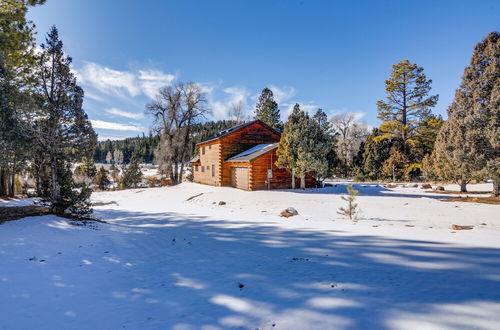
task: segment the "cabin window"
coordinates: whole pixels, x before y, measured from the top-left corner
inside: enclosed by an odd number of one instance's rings
[[[204,166],[201,166],[201,172],[204,172]]]
[[[202,149],[202,155],[206,154],[205,153],[205,146],[203,146]]]
[[[216,176],[215,175],[215,167],[213,164],[211,167],[212,173],[212,177]]]
[[[211,150],[211,146],[213,145],[209,145],[209,150]]]
[[[195,170],[197,173],[198,169],[198,165],[195,166]]]
[[[210,166],[207,165],[206,168],[207,172],[210,168]]]

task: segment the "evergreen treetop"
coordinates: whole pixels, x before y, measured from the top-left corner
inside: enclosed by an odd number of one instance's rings
[[[280,117],[280,111],[277,103],[274,99],[273,93],[270,89],[266,87],[262,91],[255,109],[255,119],[259,119],[277,130],[281,131],[283,127]]]
[[[404,148],[407,152],[407,147],[413,143],[416,129],[430,114],[430,109],[438,102],[438,96],[434,95],[428,96],[431,89],[432,80],[427,78],[423,71],[424,69],[416,64],[412,63],[407,59],[393,65],[390,77],[385,82],[387,96],[385,101],[381,100],[377,101],[378,113],[378,117],[382,122],[380,129],[383,134],[377,139],[392,138],[398,138],[402,140]]]

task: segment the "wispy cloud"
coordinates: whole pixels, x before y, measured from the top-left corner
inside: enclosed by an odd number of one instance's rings
[[[275,99],[278,104],[284,103],[294,97],[296,93],[296,89],[293,87],[288,87],[280,88],[274,85],[270,85],[270,87],[269,87],[272,91]]]
[[[145,95],[151,98],[155,96],[160,87],[171,85],[177,76],[157,70],[122,71],[109,68],[93,62],[86,62],[84,66],[78,69],[74,69],[79,82],[83,85],[91,88],[105,95],[123,97],[135,97],[139,95]],[[88,96],[95,99],[98,96],[92,93]]]
[[[142,91],[144,94],[151,98],[155,97],[161,87],[170,86],[175,79],[175,75],[171,74],[167,74],[160,71],[154,70],[146,70],[148,71],[139,70],[138,77],[138,81]]]
[[[112,122],[110,122],[99,120],[91,120],[92,125],[94,128],[101,129],[113,130],[132,131],[141,132],[145,130],[145,128],[140,126],[131,125]]]
[[[105,109],[105,112],[111,115],[128,118],[131,119],[140,119],[144,117],[144,114],[142,113],[136,113],[128,112],[121,110],[117,108],[112,108],[108,109]]]
[[[220,84],[201,83],[200,85],[202,89],[207,95],[207,99],[214,119],[225,119],[229,118],[231,109],[237,104],[241,103],[244,109],[248,110],[248,99],[251,93],[247,88],[238,86],[227,87],[220,90]]]
[[[124,95],[136,96],[141,92],[139,87],[137,86],[136,77],[133,73],[126,71],[122,71],[111,69],[107,67],[104,67],[96,63],[88,62],[80,69],[76,69],[78,79],[80,83],[94,88],[104,94],[118,96],[126,96]]]

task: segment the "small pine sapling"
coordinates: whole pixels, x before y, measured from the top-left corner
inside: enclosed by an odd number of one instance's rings
[[[349,195],[347,196],[341,196],[342,200],[346,201],[348,203],[346,207],[340,207],[338,212],[337,213],[343,216],[347,217],[351,220],[356,220],[357,215],[359,211],[358,205],[355,201],[357,194],[358,196],[359,191],[355,190],[352,185],[348,185],[347,190]]]

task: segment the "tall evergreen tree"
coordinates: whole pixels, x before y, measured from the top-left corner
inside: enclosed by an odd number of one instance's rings
[[[280,131],[284,128],[280,118],[280,111],[277,103],[274,99],[273,93],[270,89],[266,87],[262,91],[255,109],[255,119],[259,119],[261,120],[270,126]]]
[[[27,157],[33,149],[28,138],[19,127],[16,112],[21,103],[22,99],[26,98],[26,91],[21,89],[25,88],[28,82],[28,78],[33,66],[34,24],[26,19],[28,7],[43,3],[43,0],[10,0],[0,2],[0,195],[14,195],[14,184],[16,173],[26,168]]]
[[[284,128],[277,151],[277,158],[276,165],[281,168],[286,168],[292,175],[292,189],[295,189],[295,175],[300,175],[303,173],[298,173],[298,167],[300,143],[302,139],[301,135],[304,130],[304,124],[306,120],[306,113],[300,110],[299,104],[295,104],[293,110],[284,126]]]
[[[374,128],[371,134],[368,135],[366,139],[363,147],[362,162],[363,163],[361,172],[365,178],[373,180],[377,180],[382,178],[382,167],[385,161],[389,158],[390,154],[391,147],[394,145],[391,139],[383,139],[379,140],[377,139],[381,134],[378,128]]]
[[[57,29],[52,27],[46,38],[46,44],[41,44],[42,52],[36,57],[37,62],[33,74],[34,82],[32,88],[34,95],[34,102],[25,106],[23,113],[23,126],[36,142],[40,150],[48,156],[50,165],[51,199],[54,210],[58,212],[64,211],[68,206],[67,198],[61,192],[72,192],[70,186],[74,183],[67,179],[68,164],[93,153],[96,142],[96,135],[86,114],[82,108],[84,91],[76,84],[76,79],[71,70],[71,58],[65,55],[63,51],[63,43],[59,38]],[[63,183],[69,185],[63,187]]]
[[[327,126],[326,116],[320,109],[312,119],[307,113],[301,110],[297,103],[285,124],[284,130],[278,147],[277,154],[278,158],[276,165],[279,167],[288,169],[292,174],[292,188],[295,188],[295,175],[301,178],[301,188],[305,188],[305,177],[306,173],[314,173],[319,177],[324,177],[328,174],[329,164],[327,156],[331,152],[332,146],[326,130]]]
[[[462,191],[466,191],[466,184],[473,178],[486,176],[494,180],[493,196],[500,196],[500,63],[500,33],[492,32],[475,47],[470,65],[464,71],[462,81],[448,110],[448,119],[443,125],[438,135],[433,156],[434,169],[440,178],[447,180],[453,180],[460,184]]]
[[[385,101],[381,100],[377,101],[378,113],[378,117],[382,122],[380,130],[383,134],[377,139],[392,138],[396,138],[402,141],[404,153],[408,153],[410,145],[413,144],[417,129],[430,114],[430,108],[434,106],[438,100],[438,95],[429,96],[432,80],[428,79],[423,72],[423,68],[406,60],[393,65],[390,77],[385,82],[387,96]]]

